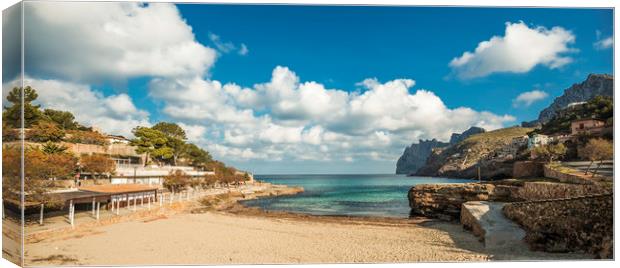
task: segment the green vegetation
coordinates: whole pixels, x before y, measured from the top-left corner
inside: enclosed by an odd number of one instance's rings
[[[68,148],[65,146],[49,141],[43,145],[43,146],[41,150],[45,153],[48,154],[56,154],[65,153]]]
[[[23,110],[24,120],[23,124],[25,128],[29,128],[32,125],[40,121],[44,117],[43,113],[39,110],[40,106],[38,105],[33,105],[32,102],[37,99],[38,95],[34,89],[28,86],[23,89],[23,97],[22,94],[22,88],[18,87],[14,87],[9,93],[6,98],[12,105],[8,107],[4,107],[3,118],[3,122],[5,122],[14,128],[21,128],[21,119],[22,109],[21,104],[23,98]]]
[[[578,105],[561,111],[547,123],[543,125],[541,129],[537,130],[531,133],[545,134],[570,133],[570,126],[572,121],[580,119],[594,118],[613,124],[613,98],[604,96],[596,96],[583,105]]]
[[[172,158],[173,154],[173,149],[167,146],[168,141],[166,135],[161,131],[146,127],[139,126],[133,129],[132,132],[135,137],[129,144],[136,147],[136,152],[140,154],[145,153],[147,159],[152,158],[161,161],[167,159]],[[145,166],[149,163],[145,162]]]
[[[532,149],[537,158],[547,161],[550,163],[565,156],[567,152],[567,148],[564,144],[560,143],[555,143],[557,144],[549,144],[541,146],[536,147]]]
[[[62,111],[50,109],[40,110],[40,106],[31,104],[39,97],[35,89],[28,86],[23,89],[24,99],[24,128],[26,128],[25,139],[34,142],[56,142],[63,141],[77,143],[105,145],[106,141],[105,137],[99,133],[95,132],[90,128],[83,126],[76,122],[73,114],[67,111]],[[20,115],[22,110],[20,105],[22,91],[20,87],[15,87],[8,94],[7,99],[12,105],[8,107],[4,107],[3,116],[3,141],[9,142],[19,140],[19,133],[16,129],[21,128],[21,122]]]
[[[177,160],[181,155],[185,153],[187,136],[185,132],[180,126],[175,123],[163,122],[159,122],[151,128],[158,131],[159,131],[165,135],[166,139],[166,146],[172,150],[172,164],[175,165],[177,164]]]

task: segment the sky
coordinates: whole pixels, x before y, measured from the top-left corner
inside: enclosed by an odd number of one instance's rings
[[[569,87],[584,80],[589,73],[613,73],[613,13],[611,9],[422,7],[245,5],[106,3],[81,2],[63,3],[27,2],[25,6],[25,81],[39,92],[39,103],[45,108],[70,110],[82,124],[93,125],[109,133],[131,137],[131,129],[137,125],[148,126],[161,121],[177,122],[186,129],[189,141],[204,147],[216,158],[239,168],[259,174],[294,173],[394,173],[396,161],[406,146],[421,139],[448,140],[451,134],[477,125],[489,130],[516,125],[537,118],[538,113]],[[19,61],[11,57],[10,44],[3,50],[3,94],[15,83],[19,71],[6,65]],[[5,22],[3,33],[6,41],[15,30]],[[2,15],[6,22],[17,16],[9,11]]]

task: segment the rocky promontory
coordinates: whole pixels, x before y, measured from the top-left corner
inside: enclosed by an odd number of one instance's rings
[[[442,142],[435,139],[429,140],[420,140],[416,145],[415,143],[410,146],[406,147],[403,153],[397,162],[396,169],[396,174],[415,174],[419,169],[425,165],[429,156],[430,156],[434,149],[448,147],[458,143],[472,135],[486,132],[483,128],[477,127],[472,127],[461,133],[452,133],[449,143]]]
[[[551,105],[540,112],[538,119],[538,122],[545,123],[552,119],[556,115],[558,111],[568,106],[569,104],[579,102],[584,102],[589,100],[596,96],[606,96],[613,97],[613,87],[614,79],[612,75],[602,74],[590,74],[585,81],[573,85],[569,88],[565,89],[563,95],[557,97]]]

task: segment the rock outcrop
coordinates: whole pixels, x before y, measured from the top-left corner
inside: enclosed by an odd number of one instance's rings
[[[411,209],[411,215],[415,215],[441,219],[450,221],[459,219],[461,211],[462,204],[469,201],[506,201],[510,194],[508,188],[504,187],[497,187],[492,184],[466,183],[462,184],[425,184],[417,185],[411,188],[408,194],[409,202]]]
[[[477,127],[470,127],[469,129],[459,134],[454,132],[451,136],[449,144],[452,145],[456,144],[475,134],[483,133],[487,131],[483,128]]]
[[[605,96],[613,96],[613,76],[605,74],[590,74],[584,82],[572,85],[572,86],[564,91],[563,95],[557,97],[551,105],[540,112],[538,119],[539,122],[545,123],[555,116],[558,111],[566,107],[571,103],[587,101],[598,95]]]
[[[461,133],[452,133],[449,143],[442,142],[435,139],[429,140],[419,140],[419,143],[406,147],[403,153],[397,162],[396,169],[396,174],[415,174],[420,168],[426,164],[428,158],[434,149],[448,147],[458,143],[472,135],[486,132],[483,128],[477,127],[472,127]]]

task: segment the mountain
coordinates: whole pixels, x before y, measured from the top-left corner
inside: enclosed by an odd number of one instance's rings
[[[481,133],[485,133],[485,129],[478,127],[472,127],[460,134],[456,133],[451,134],[450,143],[451,145],[456,144],[467,138],[472,135]]]
[[[396,167],[396,174],[410,174],[414,173],[421,167],[425,164],[427,159],[431,152],[435,148],[439,148],[448,146],[450,144],[431,139],[433,140],[419,140],[419,144],[412,144],[405,149],[401,157],[398,159]]]
[[[477,177],[477,168],[480,167],[482,177],[489,179],[506,177],[512,175],[512,163],[507,163],[500,161],[494,161],[492,157],[505,147],[511,144],[513,138],[527,135],[533,128],[510,127],[472,135],[455,144],[448,147],[433,150],[424,166],[418,169],[415,175],[426,176],[453,177],[458,178],[473,178]]]
[[[453,133],[449,143],[442,142],[435,139],[429,140],[419,140],[419,143],[406,147],[403,153],[397,162],[396,169],[396,174],[413,174],[417,172],[419,168],[425,165],[429,156],[434,149],[448,147],[461,141],[472,135],[485,132],[484,128],[476,127],[472,127],[462,133]]]
[[[562,96],[557,97],[551,105],[540,112],[538,121],[542,123],[546,123],[552,119],[556,115],[558,111],[568,106],[569,104],[579,102],[584,102],[589,100],[596,96],[608,96],[613,97],[613,76],[605,74],[590,74],[585,81],[573,85],[565,90]]]

